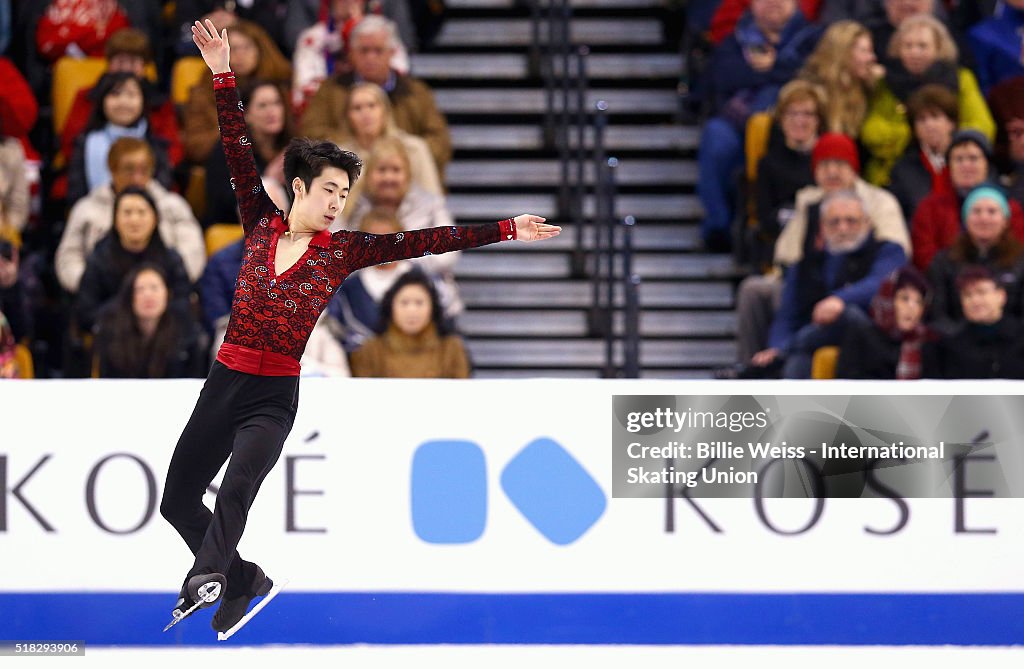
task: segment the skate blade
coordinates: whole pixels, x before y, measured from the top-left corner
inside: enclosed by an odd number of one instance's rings
[[[165,632],[186,618],[192,613],[199,608],[201,602],[197,602],[191,607],[179,616],[174,616],[173,620],[162,630]]]
[[[212,583],[201,586],[199,590],[200,600],[195,603],[182,614],[174,616],[173,619],[162,631],[165,632],[186,618],[203,605],[208,605],[214,601],[220,596],[221,586],[219,583]]]
[[[225,632],[218,632],[218,641],[225,641],[247,624],[247,622],[255,616],[264,607],[287,585],[288,581],[275,581],[274,585],[270,591],[237,623]]]

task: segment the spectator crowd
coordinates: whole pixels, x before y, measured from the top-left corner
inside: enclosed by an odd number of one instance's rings
[[[267,193],[286,212],[292,200],[283,176],[283,149],[296,136],[329,139],[361,155],[365,177],[349,198],[341,226],[369,232],[390,232],[454,224],[446,203],[445,168],[452,152],[449,128],[429,86],[409,73],[412,60],[433,41],[444,17],[444,3],[407,0],[46,0],[31,3],[0,0],[0,189],[0,378],[40,377],[168,378],[204,376],[222,341],[243,253],[242,229],[220,139],[211,77],[191,39],[193,21],[208,18],[229,31],[232,70],[236,74],[254,153]],[[452,270],[459,257],[454,254],[364,269],[350,277],[313,332],[302,361],[304,375],[468,377],[472,370],[455,323],[461,308]]]

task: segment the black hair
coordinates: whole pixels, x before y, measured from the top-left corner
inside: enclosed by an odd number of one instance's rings
[[[118,206],[123,197],[130,195],[136,195],[142,197],[148,204],[153,211],[158,225],[159,223],[159,210],[155,200],[151,194],[145,189],[131,184],[115,195],[112,210],[112,220],[116,222]]]
[[[137,378],[162,378],[167,372],[168,361],[176,349],[179,336],[179,328],[170,306],[173,300],[173,290],[165,272],[157,263],[143,262],[134,267],[124,278],[116,299],[101,321],[102,342],[99,352],[104,367],[111,367],[116,375]],[[153,271],[162,279],[167,291],[167,305],[159,320],[153,337],[147,340],[143,338],[134,311],[134,295],[136,278],[144,271]]]
[[[140,78],[130,72],[107,72],[101,76],[96,85],[90,93],[89,97],[93,104],[93,108],[85,129],[89,131],[103,128],[108,122],[103,107],[103,101],[106,96],[119,89],[129,80],[135,81],[138,85],[142,96],[142,105],[140,115],[132,124],[137,124],[139,120],[146,117],[151,101],[151,93],[147,84]]]
[[[349,178],[349,189],[354,186],[362,170],[362,162],[355,153],[343,150],[334,143],[326,140],[314,140],[306,138],[295,138],[290,141],[284,152],[284,171],[286,183],[290,192],[292,180],[296,177],[300,178],[307,189],[311,186],[313,179],[320,175],[325,167],[334,167],[345,171]]]
[[[418,268],[413,268],[397,279],[384,295],[381,301],[381,308],[380,319],[378,323],[378,333],[383,334],[393,321],[393,305],[395,297],[405,286],[416,285],[423,287],[427,292],[431,301],[431,319],[437,330],[439,336],[448,335],[450,331],[445,320],[442,307],[437,290],[432,279]]]

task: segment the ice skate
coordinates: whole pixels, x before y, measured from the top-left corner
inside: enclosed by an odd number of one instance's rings
[[[210,574],[198,574],[190,578],[187,583],[182,597],[180,597],[172,613],[172,621],[162,630],[165,632],[200,608],[209,607],[219,599],[226,586],[226,578],[221,574],[215,572]]]
[[[255,594],[246,595],[230,600],[225,600],[215,615],[213,622],[214,629],[218,630],[218,640],[225,641],[242,628],[271,601],[275,598],[280,591],[287,585],[287,581],[279,582],[275,584],[271,579],[264,577],[263,584]],[[249,604],[256,597],[263,597],[247,614],[245,611]]]

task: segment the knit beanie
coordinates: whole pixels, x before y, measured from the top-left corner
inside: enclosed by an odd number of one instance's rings
[[[818,140],[812,152],[812,171],[817,169],[819,162],[827,160],[836,160],[848,163],[856,173],[860,173],[860,164],[856,146],[851,138],[846,135],[839,133],[830,132],[822,135]]]

